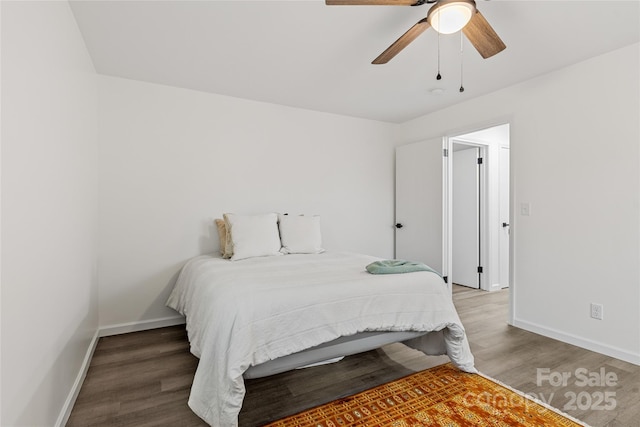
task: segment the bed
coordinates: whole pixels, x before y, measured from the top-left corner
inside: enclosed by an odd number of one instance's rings
[[[323,360],[369,350],[391,342],[402,342],[429,355],[447,354],[458,368],[467,372],[476,372],[465,333],[445,283],[437,273],[424,271],[401,274],[374,275],[367,272],[365,266],[380,259],[362,254],[325,252],[318,254],[295,254],[251,258],[240,261],[230,261],[217,255],[198,256],[186,263],[166,304],[186,317],[186,325],[191,351],[199,360],[189,398],[189,407],[210,425],[222,427],[236,426],[245,391],[243,378],[255,378],[280,372]]]

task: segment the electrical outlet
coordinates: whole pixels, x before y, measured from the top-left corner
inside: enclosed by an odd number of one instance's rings
[[[601,304],[591,303],[591,318],[593,318],[599,320],[603,320],[603,305]]]

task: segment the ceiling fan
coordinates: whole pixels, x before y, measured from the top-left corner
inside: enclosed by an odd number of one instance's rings
[[[376,64],[384,64],[388,62],[420,35],[430,27],[442,34],[450,34],[461,30],[484,59],[488,58],[504,50],[506,46],[488,22],[476,7],[475,0],[326,0],[326,5],[384,5],[417,6],[425,4],[434,4],[429,10],[426,17],[420,20],[392,44],[371,63]]]

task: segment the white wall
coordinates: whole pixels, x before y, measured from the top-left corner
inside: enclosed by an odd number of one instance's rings
[[[213,219],[226,212],[255,213],[271,211],[320,215],[325,249],[350,250],[385,257],[393,256],[394,166],[393,125],[110,77],[100,77],[100,197],[99,242],[100,322],[103,327],[172,317],[177,314],[163,305],[181,267],[188,258],[218,249],[218,238]]]
[[[96,256],[97,184],[96,89],[95,72],[67,2],[4,2],[0,3],[2,14],[2,102],[1,209],[2,223],[2,305],[1,309],[2,339],[2,412],[0,424],[4,426],[50,426],[55,424],[76,379],[98,324]]]
[[[640,218],[639,45],[635,44],[489,95],[470,100],[401,125],[397,135],[400,144],[445,134],[452,135],[508,120],[511,124],[511,180],[514,323],[525,328],[640,364]],[[590,302],[604,303],[604,321],[589,318]],[[531,216],[521,216],[517,207],[524,202],[531,203]]]

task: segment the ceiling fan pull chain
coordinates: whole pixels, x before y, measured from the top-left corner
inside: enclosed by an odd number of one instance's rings
[[[461,63],[460,72],[460,77],[461,85],[459,90],[461,93],[465,91],[463,84],[463,61],[464,45],[463,40],[464,42],[462,30],[461,32],[460,30],[460,59]]]
[[[442,77],[440,73],[440,38],[441,34],[442,33],[438,32],[438,52],[437,61],[438,73],[436,77],[437,80],[441,80]],[[438,14],[438,19],[440,14],[440,13],[439,9],[437,12]]]

